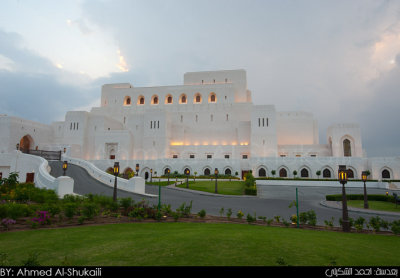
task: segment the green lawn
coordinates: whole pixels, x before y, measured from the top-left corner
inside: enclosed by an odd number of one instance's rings
[[[140,223],[118,224],[57,229],[47,229],[0,233],[0,253],[3,265],[21,265],[22,260],[26,260],[30,254],[37,253],[39,264],[44,265],[115,266],[253,266],[272,266],[282,264],[296,266],[352,265],[361,266],[387,265],[398,266],[400,262],[400,238],[396,236],[319,231],[240,224],[218,224],[169,222],[171,223]]]
[[[400,212],[400,204],[399,206],[398,204],[396,209],[396,204],[394,203],[383,201],[368,201],[369,209],[374,210],[386,211],[395,212]],[[364,208],[364,201],[362,200],[348,200],[348,206],[359,208]]]
[[[219,194],[228,195],[243,195],[244,191],[245,185],[243,181],[218,180],[217,184],[218,186],[218,192]],[[211,181],[200,181],[196,180],[195,182],[189,180],[189,189],[215,193],[215,180]],[[176,187],[186,188],[186,181]]]

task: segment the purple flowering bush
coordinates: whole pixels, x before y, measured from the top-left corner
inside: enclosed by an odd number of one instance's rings
[[[10,226],[11,225],[16,224],[16,221],[13,219],[8,218],[4,218],[3,220],[2,218],[1,225],[7,230],[8,230]]]
[[[49,224],[50,222],[50,215],[48,211],[38,211],[37,213],[37,217],[33,218],[32,221],[35,222],[40,225],[45,224]]]

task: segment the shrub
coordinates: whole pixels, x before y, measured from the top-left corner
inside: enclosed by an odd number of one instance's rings
[[[280,220],[281,216],[274,216],[275,221],[278,223],[280,223]]]
[[[324,220],[325,226],[329,228],[332,228],[334,224],[333,225],[334,219],[334,217],[331,217],[331,220]]]
[[[127,212],[129,207],[131,207],[133,203],[133,201],[131,197],[126,197],[128,198],[120,198],[119,201],[120,206],[122,206],[125,212],[126,215]]]
[[[236,216],[238,217],[236,218],[242,219],[242,218],[244,215],[242,211],[240,210],[239,210]]]
[[[290,219],[292,222],[293,223],[297,223],[297,216],[298,215],[294,214],[290,217]]]
[[[364,226],[365,220],[363,217],[360,217],[356,219],[354,223],[354,225],[357,230],[357,231],[361,231],[362,230]]]
[[[92,202],[87,202],[83,205],[82,212],[83,216],[87,219],[92,219],[98,214],[99,210],[98,206],[96,203]]]
[[[73,203],[66,203],[64,206],[64,214],[67,218],[71,219],[76,214],[77,208],[77,204]]]
[[[378,216],[374,217],[371,217],[369,223],[371,227],[372,227],[375,232],[379,232],[380,230],[380,228],[388,229],[389,227],[389,226],[388,222],[382,219]]]
[[[222,207],[219,212],[220,216],[222,217],[224,213],[224,208]]]
[[[198,215],[202,218],[204,218],[206,216],[206,212],[203,208],[202,210],[198,212]]]
[[[30,216],[32,212],[31,212],[30,208],[26,204],[10,203],[6,203],[1,205],[0,206],[0,218],[10,218],[16,220],[19,218],[23,217]]]
[[[395,220],[397,221],[393,221],[391,224],[391,231],[395,234],[397,235],[400,234],[400,220]]]
[[[249,195],[256,196],[257,194],[257,187],[255,186],[251,186],[253,187],[245,187],[244,191],[245,193],[245,195]]]
[[[395,202],[395,200],[394,196],[389,195],[377,194],[369,194],[371,195],[367,195],[369,201],[378,201]],[[364,200],[364,195],[362,194],[346,194],[346,199],[349,200]],[[342,194],[338,194],[334,195],[326,195],[326,200],[329,201],[342,201]]]
[[[259,216],[258,219],[262,220],[265,224],[266,221],[266,217],[264,216]]]
[[[256,215],[254,212],[254,217],[252,216],[248,213],[247,216],[247,222],[250,224],[256,221]]]
[[[310,225],[315,226],[317,222],[316,213],[312,210],[309,211],[300,213],[299,216],[300,220],[299,218],[301,224],[306,224]]]
[[[191,200],[190,205],[186,206],[186,203],[183,203],[176,211],[181,215],[179,216],[185,217],[189,217],[191,213],[192,206],[192,202]]]
[[[230,207],[227,212],[227,218],[230,219],[232,214],[232,210]]]

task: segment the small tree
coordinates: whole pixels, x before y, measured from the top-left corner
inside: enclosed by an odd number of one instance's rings
[[[293,172],[294,177],[296,178],[297,172],[295,169]]]
[[[197,172],[195,170],[194,175],[194,183],[195,181],[195,177],[196,179]]]
[[[321,176],[321,171],[319,170],[315,172],[317,173],[316,174],[319,180],[319,178],[320,174]]]
[[[274,178],[276,174],[276,170],[272,170],[271,173]]]

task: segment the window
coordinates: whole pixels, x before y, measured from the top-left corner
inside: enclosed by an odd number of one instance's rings
[[[331,171],[328,169],[324,169],[323,172],[323,177],[326,178],[331,178]]]
[[[180,101],[181,99],[180,103],[182,104],[186,104],[187,103],[187,99],[186,95],[182,95]]]
[[[282,154],[281,153],[280,157],[286,157],[286,155]]]
[[[194,159],[195,157],[194,153],[193,155],[192,153],[190,156],[191,159]]]
[[[225,157],[224,155],[225,159],[229,159],[230,157],[230,155],[225,155]]]
[[[390,173],[389,171],[385,169],[385,170],[382,171],[382,179],[390,179],[391,178]]]
[[[343,142],[343,146],[344,156],[346,157],[350,157],[351,155],[351,143],[349,139],[345,139]]]
[[[266,170],[264,168],[260,168],[258,172],[258,176],[261,177],[266,177]]]
[[[215,93],[211,92],[213,93],[210,93],[209,100],[210,103],[215,103],[216,101],[216,97]]]
[[[207,157],[207,159],[212,159],[212,155],[210,154],[208,154]]]
[[[309,177],[309,171],[307,169],[303,168],[300,173],[301,177]]]
[[[206,168],[204,171],[204,175],[207,176],[209,176],[211,172],[209,168]]]
[[[171,95],[167,95],[165,99],[165,104],[172,104],[173,102],[173,97]]]
[[[280,169],[279,173],[279,177],[287,177],[287,173],[286,169],[282,168],[283,169]]]
[[[195,116],[195,121],[198,122],[198,115]]]
[[[158,96],[154,96],[153,99],[152,104],[157,105],[159,102]]]
[[[226,114],[226,121],[229,121],[229,116],[230,115]]]
[[[354,174],[353,170],[349,169],[347,170],[348,172],[348,178],[354,178]]]
[[[201,100],[201,96],[198,92],[195,96],[194,101],[194,103],[201,103],[202,99]]]
[[[248,159],[248,155],[242,155],[242,159]]]
[[[173,155],[173,157],[174,159],[178,158],[178,155]]]
[[[225,171],[225,175],[231,175],[232,174],[231,169],[227,168]]]
[[[124,106],[130,106],[131,104],[131,97],[127,96],[124,98]]]
[[[144,96],[139,96],[138,101],[138,103],[136,104],[140,105],[144,105],[145,104],[145,100]]]

